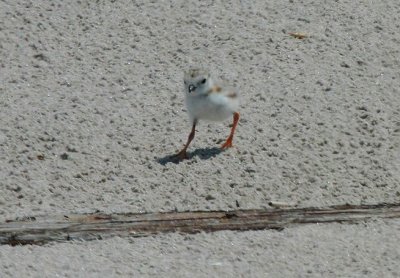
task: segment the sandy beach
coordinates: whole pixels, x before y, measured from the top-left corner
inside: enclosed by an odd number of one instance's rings
[[[112,213],[248,209],[268,208],[270,201],[290,203],[300,207],[357,204],[400,203],[400,6],[396,0],[368,1],[57,1],[35,1],[1,1],[0,6],[0,222],[23,217],[96,212]],[[373,219],[356,225],[338,224],[309,225],[276,231],[222,232],[191,235],[171,234],[142,238],[114,238],[101,241],[63,243],[40,246],[0,246],[0,277],[113,277],[117,276],[206,277],[400,277],[400,220]],[[232,149],[221,152],[218,148],[229,134],[231,119],[220,123],[201,121],[195,139],[189,149],[190,160],[175,164],[171,158],[184,144],[191,127],[184,103],[183,72],[191,67],[206,67],[217,77],[237,88],[241,96],[241,117]],[[289,36],[290,31],[307,34],[304,40]]]

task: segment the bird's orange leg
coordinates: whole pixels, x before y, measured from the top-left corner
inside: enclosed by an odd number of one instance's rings
[[[195,135],[195,131],[196,121],[194,121],[193,124],[191,132],[188,137],[187,143],[186,143],[184,147],[176,156],[177,157],[182,160],[184,159],[188,159],[188,157],[186,151],[188,147],[193,139]]]
[[[221,148],[223,149],[228,148],[233,146],[232,143],[233,138],[235,131],[237,125],[240,117],[240,114],[237,112],[235,112],[233,116],[233,123],[230,134],[225,143],[223,144]]]

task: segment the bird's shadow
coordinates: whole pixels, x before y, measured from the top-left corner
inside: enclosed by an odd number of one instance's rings
[[[224,151],[221,148],[217,147],[213,147],[211,148],[200,148],[195,150],[195,151],[187,153],[189,158],[187,159],[189,160],[196,156],[203,160],[206,160],[214,157]],[[168,155],[157,159],[158,163],[159,163],[164,166],[168,163],[172,163],[177,164],[186,160],[184,160],[179,159],[175,154],[173,155]]]

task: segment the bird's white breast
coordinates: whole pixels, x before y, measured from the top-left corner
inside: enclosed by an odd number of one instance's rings
[[[238,100],[230,98],[222,94],[212,93],[213,94],[206,95],[186,96],[186,103],[188,112],[192,120],[195,119],[202,119],[214,121],[220,121],[224,120],[232,115],[238,108]]]

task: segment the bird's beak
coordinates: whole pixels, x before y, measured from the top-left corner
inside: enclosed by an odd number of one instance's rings
[[[191,84],[191,86],[190,84],[188,88],[189,92],[190,93],[196,89],[196,87],[195,86]]]

